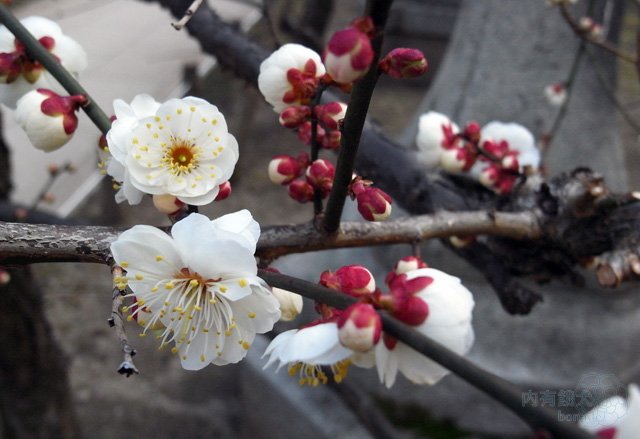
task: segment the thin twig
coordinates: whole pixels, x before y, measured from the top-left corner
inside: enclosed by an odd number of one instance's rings
[[[318,127],[318,119],[315,113],[315,108],[320,103],[323,93],[327,86],[321,83],[317,87],[315,95],[310,105],[311,117],[310,161],[312,163],[319,158],[320,145],[317,139]],[[316,217],[321,214],[323,209],[322,194],[320,189],[314,186],[314,214]]]
[[[372,0],[370,11],[377,35],[371,41],[374,56],[371,66],[367,74],[355,83],[347,110],[345,115],[340,148],[332,190],[326,205],[326,213],[323,223],[324,230],[332,234],[338,229],[352,176],[358,149],[371,98],[379,76],[377,67],[383,40],[383,32],[391,5],[393,0]]]
[[[581,40],[575,55],[568,74],[564,84],[567,96],[557,112],[553,121],[551,129],[543,136],[540,146],[542,154],[546,153],[552,141],[560,128],[566,114],[570,100],[571,100],[575,79],[579,70],[579,66],[586,49],[586,42]]]
[[[123,298],[122,279],[124,275],[122,268],[114,264],[111,269],[113,278],[113,284],[112,305],[111,316],[108,320],[109,327],[115,327],[116,335],[120,342],[121,348],[123,355],[123,361],[118,368],[118,373],[128,377],[139,372],[133,361],[133,357],[136,353],[135,349],[130,345],[128,339],[124,326],[124,320],[121,309]]]
[[[171,25],[178,31],[182,29],[189,21],[195,12],[196,12],[203,2],[203,0],[194,0],[192,4],[188,8],[185,12],[183,17],[177,22],[172,22]]]
[[[43,185],[40,190],[37,196],[34,200],[28,210],[35,210],[40,202],[44,200],[50,189],[60,175],[64,172],[73,172],[73,167],[69,161],[58,170],[49,172],[49,177]]]
[[[580,26],[573,16],[569,12],[565,3],[560,3],[559,5],[560,11],[562,16],[577,36],[586,41],[611,53],[622,60],[638,66],[638,60],[636,56],[625,51],[610,43],[591,36],[584,30]]]
[[[510,409],[529,425],[533,431],[538,432],[546,431],[559,438],[593,438],[592,435],[572,424],[558,421],[556,413],[544,407],[534,407],[530,405],[522,404],[522,394],[521,390],[508,381],[482,369],[464,357],[459,355],[384,312],[380,312],[382,318],[384,331],[456,374],[469,383],[485,392]],[[265,280],[269,285],[298,293],[304,296],[337,308],[343,309],[356,301],[356,299],[313,283],[281,274],[259,269],[259,276]]]
[[[45,49],[25,27],[20,22],[12,13],[9,8],[0,2],[0,22],[5,25],[24,46],[31,57],[43,65],[67,91],[71,95],[82,95],[86,97],[87,101],[82,108],[88,116],[103,134],[107,133],[111,126],[111,122],[105,113],[95,102],[88,93],[70,73],[65,68],[61,66],[57,59]]]
[[[616,96],[614,89],[609,85],[601,68],[598,64],[593,53],[589,50],[586,51],[588,61],[590,62],[593,71],[603,90],[616,109],[620,114],[634,130],[636,134],[640,134],[640,124],[634,120],[627,110]]]

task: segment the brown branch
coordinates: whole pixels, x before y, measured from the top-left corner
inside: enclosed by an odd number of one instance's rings
[[[542,235],[536,214],[532,212],[511,213],[478,211],[474,212],[443,212],[436,214],[404,218],[383,223],[353,222],[344,222],[337,233],[330,237],[320,232],[311,224],[276,226],[264,227],[258,244],[257,257],[269,260],[288,254],[330,249],[413,242],[421,240],[459,235],[491,234],[516,239],[536,239]],[[110,258],[109,246],[125,228],[90,226],[39,225],[19,223],[0,223],[0,264],[19,264],[43,262],[81,262],[108,263]]]
[[[603,40],[598,39],[591,36],[586,31],[581,28],[578,22],[570,13],[565,3],[560,3],[559,8],[562,16],[569,25],[574,33],[579,37],[584,40],[611,53],[620,59],[638,66],[638,58],[634,55],[624,51],[615,45]]]
[[[342,131],[341,144],[336,166],[336,170],[332,189],[326,204],[326,208],[323,226],[328,233],[335,233],[339,226],[344,205],[348,192],[348,188],[351,182],[357,154],[370,103],[379,75],[377,67],[383,41],[383,32],[391,5],[393,0],[372,0],[370,4],[369,14],[372,18],[376,34],[371,43],[374,55],[369,72],[355,83],[344,120],[344,127]]]
[[[185,12],[182,18],[177,22],[172,22],[171,24],[175,29],[179,31],[186,25],[193,15],[196,12],[203,2],[203,0],[194,0],[192,4],[188,8]]]

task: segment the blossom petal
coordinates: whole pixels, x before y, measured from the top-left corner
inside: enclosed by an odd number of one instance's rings
[[[151,273],[168,272],[167,267],[172,271],[177,271],[185,265],[172,239],[163,232],[156,228],[144,225],[137,225],[121,234],[111,245],[111,252],[117,264],[122,265],[125,270],[128,266],[140,271]]]
[[[255,253],[256,245],[260,235],[260,226],[253,218],[251,214],[248,210],[244,209],[234,213],[228,214],[211,221],[215,228],[228,233],[236,235],[238,239],[238,242],[242,243],[252,254]]]

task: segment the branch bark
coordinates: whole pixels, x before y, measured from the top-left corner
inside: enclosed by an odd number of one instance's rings
[[[400,219],[382,223],[344,222],[335,235],[328,237],[316,229],[312,224],[273,226],[264,228],[259,241],[256,255],[267,261],[288,254],[329,249],[413,242],[432,238],[459,235],[494,234],[516,239],[536,239],[541,233],[535,213],[529,212],[517,213],[479,212],[447,212]],[[0,264],[19,264],[43,262],[81,262],[108,263],[110,257],[109,246],[125,228],[93,226],[38,225],[19,223],[0,223]]]

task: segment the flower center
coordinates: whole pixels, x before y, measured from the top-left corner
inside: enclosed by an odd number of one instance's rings
[[[166,147],[162,161],[163,165],[167,167],[173,175],[189,174],[198,167],[198,158],[202,149],[185,139],[172,137],[170,144]]]

